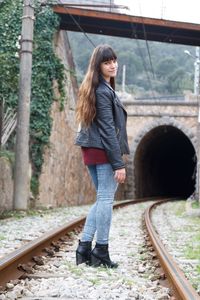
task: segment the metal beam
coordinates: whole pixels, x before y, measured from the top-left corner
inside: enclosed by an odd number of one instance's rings
[[[153,41],[199,46],[200,44],[200,24],[196,24],[184,22],[171,21],[167,20],[143,17],[127,15],[123,14],[79,8],[56,5],[53,8],[54,12],[61,16],[60,28],[64,30],[75,31],[80,31],[80,29],[76,23],[87,33],[99,34],[129,38],[145,39]]]

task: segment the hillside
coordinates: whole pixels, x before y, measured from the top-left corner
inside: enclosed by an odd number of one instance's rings
[[[94,47],[92,43],[96,45],[103,43],[111,44],[118,56],[119,70],[117,80],[118,89],[121,89],[122,77],[122,71],[123,65],[126,65],[126,90],[131,93],[137,96],[144,96],[161,95],[182,94],[186,90],[193,90],[194,70],[194,58],[187,56],[184,52],[186,49],[190,51],[192,55],[195,55],[195,47],[154,42],[149,42],[138,40],[104,36],[89,34],[86,36],[82,33],[69,32],[69,37],[75,61],[78,81],[80,83],[83,77],[87,67],[89,58],[92,52]]]

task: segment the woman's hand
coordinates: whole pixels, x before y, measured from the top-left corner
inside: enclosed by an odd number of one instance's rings
[[[116,170],[115,169],[114,176],[115,180],[119,183],[124,183],[126,176],[126,169],[124,168]]]

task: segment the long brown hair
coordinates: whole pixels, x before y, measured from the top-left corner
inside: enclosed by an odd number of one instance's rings
[[[96,101],[95,91],[99,84],[100,76],[101,72],[100,71],[100,63],[118,58],[112,48],[108,45],[98,45],[94,50],[89,63],[88,69],[85,76],[83,81],[79,89],[78,97],[78,101],[76,109],[76,120],[84,126],[88,127],[94,119],[96,114],[96,109],[95,105]],[[111,77],[110,84],[113,89],[115,89],[115,81],[114,77]]]

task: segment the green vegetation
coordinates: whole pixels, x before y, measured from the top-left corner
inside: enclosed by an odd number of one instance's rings
[[[4,157],[4,158],[8,159],[8,160],[13,167],[14,163],[15,157],[13,152],[8,150],[0,150],[0,157]]]
[[[43,153],[45,146],[48,146],[52,123],[50,115],[50,109],[53,101],[60,100],[60,108],[63,109],[65,95],[64,90],[64,67],[54,52],[53,45],[53,37],[59,25],[59,19],[57,15],[53,13],[52,9],[46,6],[40,8],[39,1],[35,1],[35,15],[36,19],[34,25],[33,67],[32,74],[32,87],[31,106],[30,129],[30,157],[32,165],[33,174],[31,182],[31,186],[33,194],[37,194],[38,190],[38,179],[40,174],[43,161]],[[0,38],[1,42],[0,53],[0,101],[5,100],[5,109],[8,107],[17,108],[19,72],[19,55],[22,11],[22,0],[16,1],[12,1],[5,1],[0,3]],[[53,88],[53,81],[57,81],[60,98],[55,99]],[[13,140],[7,144],[7,149],[13,151],[15,141],[13,136]]]
[[[191,259],[198,260],[200,264],[200,232],[194,233],[194,226],[192,231],[191,229],[192,234],[193,233],[190,240],[188,242],[186,246],[183,251],[185,256],[187,259]],[[200,224],[200,219],[197,217],[191,219],[191,222],[195,224],[196,227],[196,224]],[[195,270],[200,276],[200,266],[199,264],[195,266]],[[194,282],[193,286],[195,286],[195,279]],[[189,231],[191,230],[187,230],[187,228],[186,227],[186,230]]]
[[[196,270],[198,273],[199,275],[200,273],[200,266],[199,264],[196,268]]]
[[[126,278],[127,277],[123,278],[122,283],[123,284],[125,284],[127,286],[131,288],[131,287],[135,286],[135,282],[133,278],[128,278],[130,277]]]
[[[194,60],[183,52],[186,49],[194,53],[194,47],[170,44],[154,42],[148,42],[153,68],[153,70],[151,70],[148,53],[145,41],[141,41],[133,39],[129,39],[88,34],[90,38],[96,45],[104,43],[111,44],[118,56],[119,67],[117,80],[118,88],[120,88],[122,80],[122,69],[123,65],[126,65],[126,91],[132,93],[137,96],[147,96],[152,97],[160,94],[164,95],[177,94],[181,94],[186,90],[193,90]],[[69,36],[77,68],[77,77],[80,83],[82,80],[87,67],[89,58],[93,50],[93,47],[86,37],[81,33],[70,32]],[[150,83],[148,79],[147,71],[150,78]]]
[[[92,283],[94,285],[100,285],[102,282],[103,281],[99,278],[88,278],[88,281]]]
[[[19,219],[23,218],[27,216],[42,216],[46,214],[47,216],[49,213],[49,209],[45,208],[43,209],[30,209],[26,211],[14,211],[16,210],[9,211],[11,210],[4,211],[0,211],[0,221],[1,219],[14,218]]]
[[[147,256],[148,257],[146,253],[141,254],[139,256],[139,260],[143,261],[147,260]]]
[[[65,265],[68,270],[73,274],[79,277],[80,275],[81,277],[84,273],[84,269],[80,269],[82,268],[76,266],[73,264],[69,262],[65,262]]]
[[[22,5],[18,5],[16,1],[5,1],[0,4],[0,38],[1,42],[0,53],[0,70],[1,68],[0,77],[0,103],[5,98],[5,104],[8,106],[16,107],[17,98],[17,94],[19,75],[19,59],[18,48],[19,44],[18,40],[20,33],[21,27],[21,23],[20,16],[22,16]]]
[[[185,201],[179,201],[175,203],[177,204],[173,207],[175,215],[178,217],[180,216],[184,216],[183,215],[185,212]]]
[[[199,201],[196,201],[192,203],[192,208],[195,209],[199,209],[200,208],[200,204]]]
[[[4,237],[1,233],[0,237],[0,241],[3,240],[7,239],[5,237],[5,235]]]
[[[188,246],[186,250],[185,251],[186,258],[191,259],[199,259],[200,261],[200,242],[199,244],[189,245]]]

